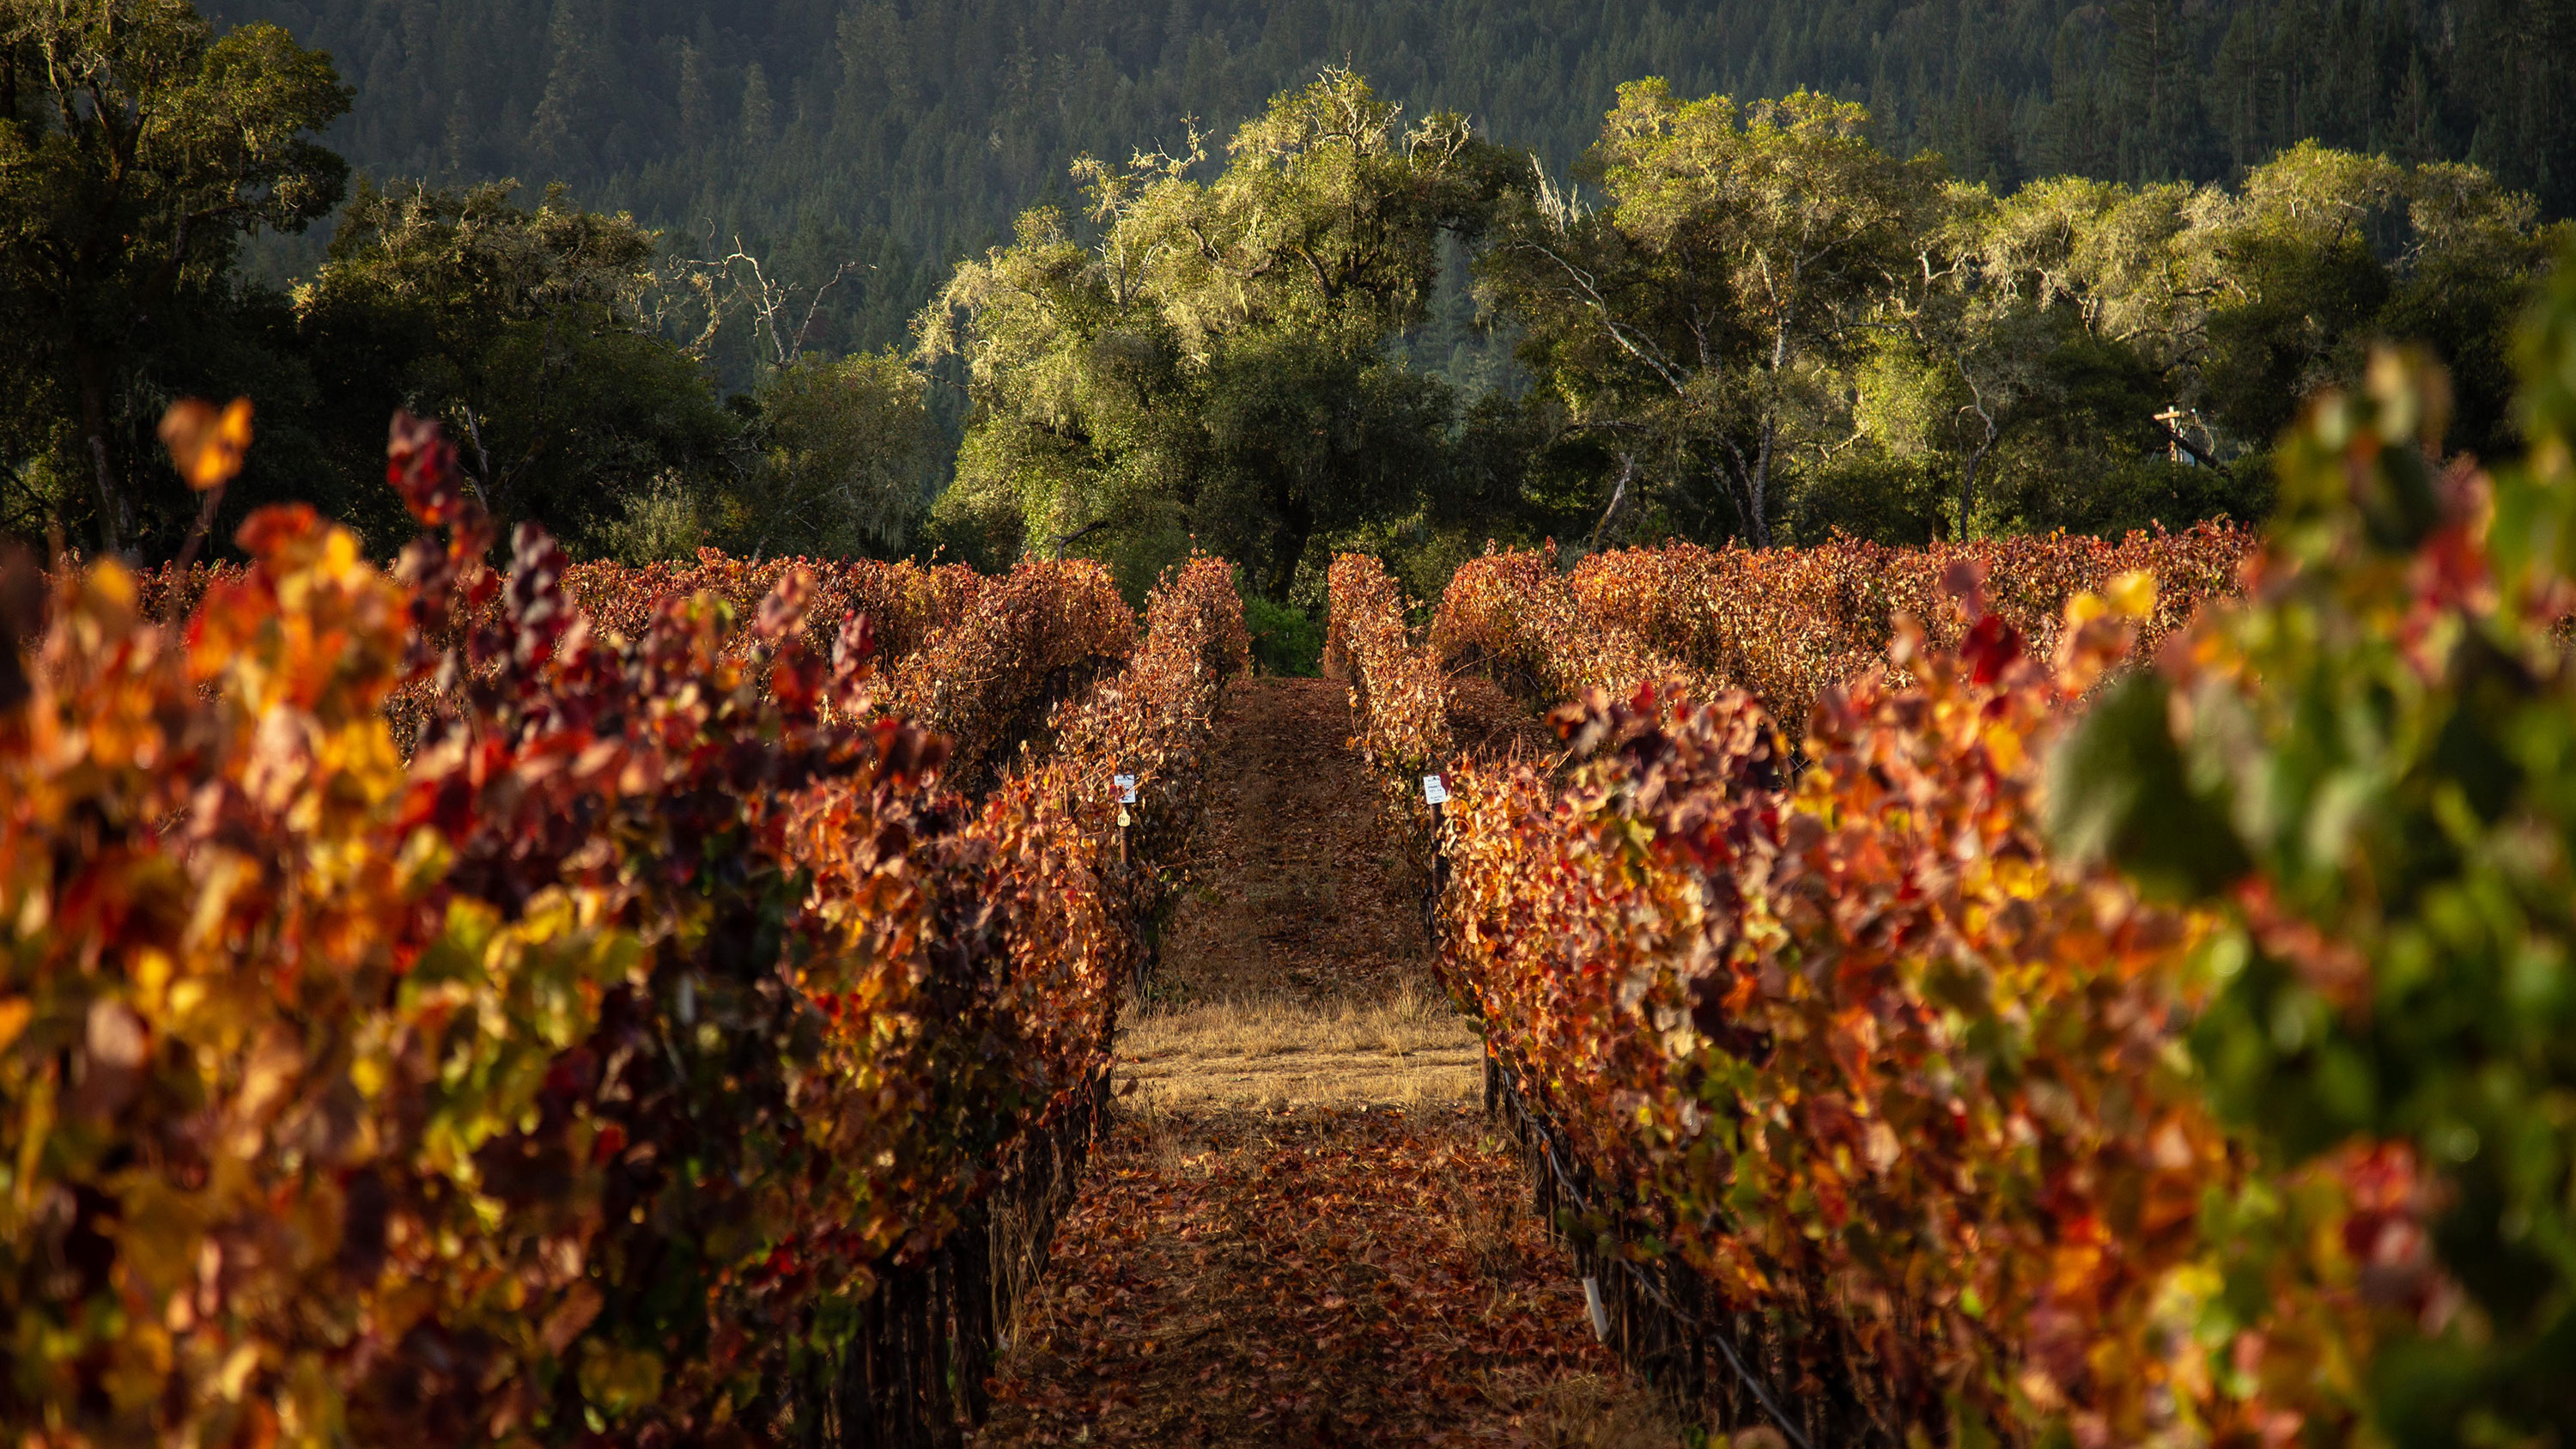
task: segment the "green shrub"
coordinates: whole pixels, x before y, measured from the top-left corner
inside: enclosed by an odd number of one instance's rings
[[[1309,677],[1319,676],[1324,637],[1323,625],[1307,611],[1248,594],[1244,600],[1245,621],[1252,639],[1253,655],[1257,670],[1263,674]]]

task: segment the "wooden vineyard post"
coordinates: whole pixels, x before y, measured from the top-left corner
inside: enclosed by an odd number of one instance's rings
[[[1441,841],[1445,816],[1444,809],[1448,796],[1444,775],[1438,771],[1422,776],[1424,799],[1431,813],[1433,850],[1430,878],[1425,888],[1423,909],[1427,944],[1436,954],[1438,941],[1437,916],[1440,893],[1445,887],[1447,868]]]
[[[1120,807],[1117,821],[1119,829],[1119,859],[1122,869],[1128,864],[1128,834],[1133,822],[1130,807],[1138,803],[1137,776],[1131,773],[1116,773],[1112,779],[1117,791]]]
[[[1138,802],[1138,777],[1132,773],[1120,771],[1113,774],[1113,783],[1118,801],[1118,866],[1123,890],[1137,890],[1130,876],[1129,836],[1133,823],[1132,807]],[[1154,952],[1151,934],[1154,929],[1150,917],[1142,924],[1147,936],[1147,949],[1139,953],[1134,961],[1133,988],[1141,1001],[1147,989],[1150,959]]]

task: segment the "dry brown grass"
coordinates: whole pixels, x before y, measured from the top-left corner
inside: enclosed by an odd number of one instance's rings
[[[1409,986],[1380,1001],[1319,1004],[1283,997],[1198,1002],[1160,1013],[1132,1012],[1121,1034],[1119,1076],[1156,1105],[1215,1104],[1278,1107],[1366,1103],[1417,1104],[1466,1100],[1481,1091],[1481,1048],[1474,1030],[1445,1003]]]
[[[1586,1374],[1566,1377],[1546,1386],[1528,1419],[1529,1443],[1542,1449],[1672,1449],[1687,1442],[1686,1427],[1649,1387],[1624,1374]],[[1747,1449],[1769,1449],[1757,1441],[1747,1441]]]

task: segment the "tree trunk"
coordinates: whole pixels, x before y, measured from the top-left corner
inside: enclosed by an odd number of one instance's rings
[[[176,562],[176,567],[183,575],[196,560],[208,540],[229,483],[220,483],[205,492],[199,513]]]
[[[1285,603],[1313,530],[1312,510],[1300,502],[1280,504],[1281,532],[1278,553],[1273,557],[1262,590],[1263,595],[1275,602]]]
[[[1993,442],[1991,438],[1971,453],[1964,473],[1960,497],[1960,511],[1957,528],[1957,541],[1965,544],[1969,539],[1977,481],[1983,459],[1991,449]]]
[[[1586,553],[1598,551],[1605,532],[1622,501],[1636,467],[1634,451],[1623,451],[1621,455],[1621,470],[1612,495],[1587,545]]]
[[[80,387],[84,441],[91,456],[98,506],[98,541],[102,554],[115,555],[125,550],[132,525],[128,504],[116,482],[109,439],[108,400],[109,384],[104,363],[91,347],[74,342],[74,359]]]
[[[1767,491],[1768,473],[1773,459],[1778,428],[1776,413],[1763,419],[1761,440],[1748,484],[1749,508],[1748,529],[1751,541],[1756,548],[1769,550],[1771,542],[1767,518]]]
[[[1762,415],[1760,444],[1748,484],[1750,507],[1749,531],[1754,547],[1768,550],[1771,546],[1767,515],[1767,488],[1769,471],[1775,455],[1779,424],[1781,380],[1791,355],[1789,336],[1795,313],[1793,308],[1775,328],[1769,366],[1764,379],[1766,394]]]

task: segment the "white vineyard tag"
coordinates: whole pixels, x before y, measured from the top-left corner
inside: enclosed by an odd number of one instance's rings
[[[1129,774],[1114,775],[1114,784],[1119,792],[1120,804],[1134,804],[1137,799],[1137,777]]]
[[[1423,776],[1423,790],[1426,803],[1434,806],[1444,804],[1449,797],[1443,779],[1438,773]]]

